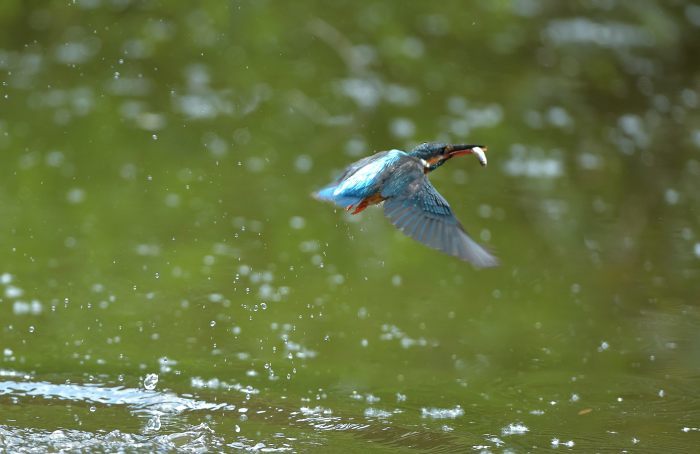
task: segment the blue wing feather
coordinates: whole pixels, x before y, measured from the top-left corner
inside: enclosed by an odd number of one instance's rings
[[[393,166],[403,158],[407,158],[407,154],[399,150],[391,150],[382,152],[356,162],[349,166],[336,181],[334,184],[322,189],[314,194],[317,199],[329,201],[345,208],[350,206],[359,204],[362,200],[377,193],[390,173]]]
[[[349,195],[338,195],[334,194],[337,186],[329,186],[318,191],[319,192],[314,193],[314,197],[320,200],[328,201],[334,203],[339,206],[344,208],[346,207],[353,206],[361,202],[363,198],[361,197],[353,197]]]
[[[396,172],[396,180],[388,182],[382,192],[382,196],[388,196],[384,203],[385,214],[392,223],[405,234],[428,246],[472,263],[478,267],[490,267],[498,264],[498,260],[468,235],[454,215],[448,203],[436,190],[422,172],[408,169],[403,172]]]

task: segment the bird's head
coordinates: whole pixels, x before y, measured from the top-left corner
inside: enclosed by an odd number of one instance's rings
[[[483,145],[467,144],[424,143],[415,147],[409,154],[423,160],[427,163],[426,169],[430,171],[434,170],[443,164],[448,160],[454,157],[469,154],[475,154],[479,160],[480,164],[484,167],[487,163],[485,154],[487,147]]]

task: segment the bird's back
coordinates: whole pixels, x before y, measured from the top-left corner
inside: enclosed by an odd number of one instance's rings
[[[397,171],[408,165],[420,165],[418,160],[399,150],[390,150],[377,153],[371,156],[362,159],[352,164],[345,169],[335,183],[315,193],[318,198],[332,201],[342,206],[353,205],[363,199],[379,193],[387,181],[392,181]]]

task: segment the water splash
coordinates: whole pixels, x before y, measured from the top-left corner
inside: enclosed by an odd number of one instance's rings
[[[175,393],[152,391],[118,386],[110,387],[98,384],[57,384],[46,382],[20,381],[1,381],[0,386],[0,396],[12,396],[21,397],[26,396],[54,400],[94,403],[106,405],[123,405],[127,407],[134,413],[150,413],[155,412],[174,415],[189,411],[208,410],[212,411],[219,410],[233,411],[237,406],[225,403],[212,403],[179,396]]]

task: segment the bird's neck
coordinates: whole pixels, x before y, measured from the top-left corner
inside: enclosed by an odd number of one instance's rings
[[[420,161],[423,166],[424,170],[426,174],[435,170],[445,163],[447,159],[437,159],[439,160],[431,159],[425,159],[413,153],[408,154],[412,156]]]
[[[424,160],[422,160],[424,163],[424,171],[426,174],[435,170],[441,166],[447,161],[445,160],[441,160],[431,163]]]

